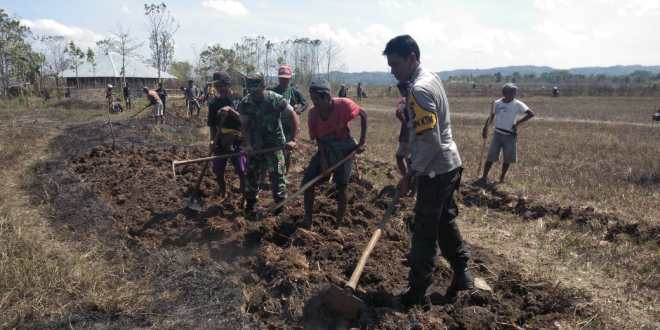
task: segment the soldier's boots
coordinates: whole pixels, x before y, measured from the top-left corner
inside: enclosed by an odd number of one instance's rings
[[[256,200],[252,200],[248,199],[245,202],[244,213],[244,217],[248,220],[253,221],[257,220],[257,215],[255,211],[255,208]]]
[[[447,290],[442,303],[453,303],[455,300],[459,291],[468,290],[474,288],[474,279],[466,266],[462,266],[454,268],[454,274],[450,285]],[[432,303],[431,298],[425,294],[425,290],[421,290],[413,288],[409,288],[400,298],[400,301],[403,306],[407,308],[411,308],[415,306],[419,306],[426,311],[430,310]],[[433,303],[437,303],[435,300]]]
[[[446,295],[447,298],[452,299],[456,297],[458,291],[467,290],[474,288],[474,279],[466,266],[462,266],[454,268],[454,273],[451,284],[447,290]]]
[[[414,288],[409,288],[405,293],[400,296],[400,303],[406,308],[412,308],[416,306],[420,307],[425,311],[429,311],[432,305],[430,297],[426,295],[424,291],[418,290]]]

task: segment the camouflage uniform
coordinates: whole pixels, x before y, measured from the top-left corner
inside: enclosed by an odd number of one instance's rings
[[[246,96],[239,105],[239,111],[241,115],[247,117],[250,128],[249,134],[252,147],[256,150],[281,146],[285,145],[285,139],[282,126],[283,109],[278,105],[285,99],[280,95],[271,91],[264,91],[264,100],[258,104],[254,102],[251,95]],[[259,178],[264,177],[266,173],[270,172],[272,194],[275,201],[280,201],[286,198],[285,163],[284,155],[282,149],[275,152],[249,156],[246,180],[246,201],[249,207],[256,202],[259,189]]]
[[[281,95],[293,107],[300,105],[302,111],[306,105],[306,101],[302,94],[297,90],[291,87],[287,87],[284,91],[279,85],[271,89],[274,92]],[[285,137],[286,141],[290,141],[293,136],[292,118],[291,117],[292,114],[287,112],[283,115],[282,120],[282,124]]]

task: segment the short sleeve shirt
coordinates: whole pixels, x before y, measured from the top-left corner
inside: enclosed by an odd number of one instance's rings
[[[240,119],[234,115],[223,112],[219,110],[226,106],[233,107],[233,103],[231,99],[227,97],[221,97],[217,96],[212,98],[209,102],[208,109],[209,107],[207,122],[207,126],[218,126],[222,125],[221,129],[222,128],[235,130],[240,131],[241,126]]]
[[[253,146],[257,148],[267,148],[285,145],[285,139],[282,126],[282,113],[287,109],[280,107],[280,103],[285,99],[280,95],[272,91],[264,91],[264,100],[257,104],[253,99],[251,95],[245,96],[239,105],[239,111],[240,115],[246,117],[249,123],[250,131],[250,140]]]
[[[514,99],[508,103],[504,102],[502,98],[495,101],[494,106],[492,110],[495,115],[495,127],[497,132],[504,134],[513,134],[513,125],[514,125],[518,115],[524,113],[530,109],[524,102]]]
[[[316,108],[312,108],[309,115],[308,124],[310,137],[313,139],[325,138],[329,136],[333,137],[337,140],[343,140],[351,137],[350,130],[348,126],[349,122],[357,117],[361,110],[360,106],[350,99],[346,98],[332,98],[332,110],[326,120],[321,119],[320,112]]]
[[[306,100],[299,91],[291,87],[286,87],[288,88],[284,89],[279,86],[277,86],[271,89],[271,90],[278,94],[282,95],[283,98],[287,100],[288,103],[292,106],[300,105],[303,106],[306,104]]]

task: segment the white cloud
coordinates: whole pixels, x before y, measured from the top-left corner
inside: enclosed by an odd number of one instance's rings
[[[412,36],[419,42],[436,43],[446,43],[449,39],[446,33],[445,25],[438,20],[431,19],[430,17],[420,17],[422,18],[417,18],[405,23],[403,26],[403,31]]]
[[[378,5],[383,7],[390,8],[401,8],[402,6],[398,1],[394,0],[378,0]]]
[[[247,16],[249,13],[248,9],[240,2],[235,0],[206,0],[202,2],[202,6],[216,10],[227,15],[233,16],[237,16],[241,17],[243,16]]]
[[[125,14],[126,14],[130,15],[132,12],[124,2],[121,6],[121,11]]]
[[[536,9],[543,11],[552,11],[570,5],[570,1],[568,0],[535,0],[533,4]]]
[[[34,20],[22,19],[20,24],[27,26],[34,32],[38,34],[55,35],[59,35],[71,40],[84,47],[91,47],[98,41],[104,38],[104,36],[91,30],[73,26],[69,26],[51,19],[42,19]]]
[[[635,16],[640,17],[650,15],[656,15],[660,13],[660,0],[628,0],[622,4],[622,7],[617,10],[617,14],[624,16]]]

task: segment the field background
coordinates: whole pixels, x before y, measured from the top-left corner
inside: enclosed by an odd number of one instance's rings
[[[660,123],[651,122],[651,116],[660,99],[647,97],[536,97],[522,98],[538,115],[519,129],[519,162],[510,169],[507,183],[496,187],[497,192],[532,200],[541,205],[586,209],[621,220],[649,238],[641,241],[635,231],[620,233],[613,239],[605,239],[606,224],[565,222],[551,215],[531,220],[498,207],[462,206],[459,222],[466,240],[475,246],[491,251],[522,268],[525,276],[578,289],[593,298],[589,304],[604,312],[590,318],[565,320],[556,325],[561,328],[659,328],[660,322],[658,311],[660,255]],[[68,128],[78,125],[95,124],[93,142],[107,145],[111,140],[102,101],[66,101],[45,103],[33,99],[29,109],[20,104],[5,103],[0,107],[0,200],[0,327],[46,326],[49,319],[65,320],[73,316],[79,327],[93,326],[93,312],[120,310],[121,320],[129,317],[133,325],[141,318],[150,317],[157,320],[155,326],[172,327],[177,316],[185,315],[185,308],[159,315],[161,308],[175,292],[162,291],[158,297],[149,295],[163,270],[173,268],[173,274],[186,274],[186,270],[177,268],[183,256],[168,252],[153,256],[154,265],[138,265],[121,241],[109,245],[99,236],[86,237],[84,243],[75,236],[76,229],[57,222],[53,214],[56,206],[34,196],[54,193],[47,188],[49,178],[38,177],[35,164],[48,167],[56,149],[75,151],[82,146],[63,138]],[[362,173],[379,187],[395,183],[398,177],[393,167],[399,123],[394,116],[394,97],[366,98],[362,104],[369,114],[368,149],[360,159],[387,164],[389,170],[361,168]],[[480,132],[492,99],[484,97],[453,97],[449,94],[453,133],[464,161],[466,184],[476,179],[482,142]],[[182,145],[204,145],[208,135],[204,120],[199,118],[183,128],[139,126],[143,133],[167,143]],[[111,116],[116,125],[120,125],[131,113]],[[491,179],[499,175],[499,163],[491,171]],[[107,255],[129,255],[119,262]],[[173,97],[173,107],[181,107],[181,100]],[[355,123],[352,129],[356,137],[360,127]]]

